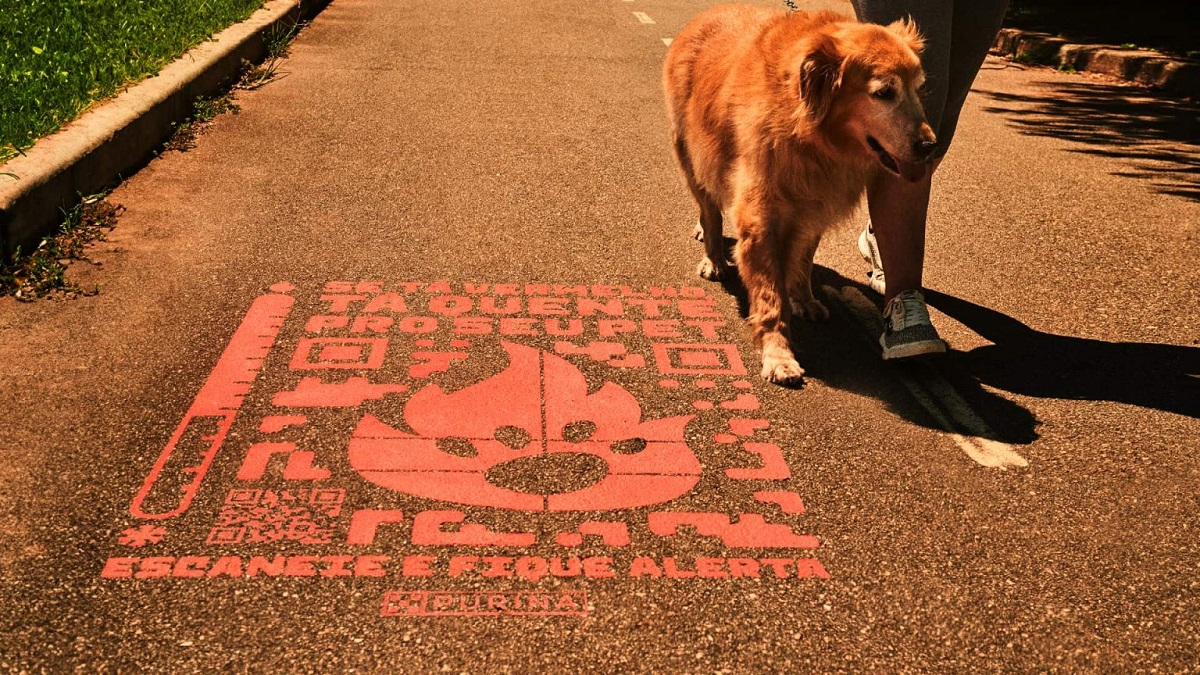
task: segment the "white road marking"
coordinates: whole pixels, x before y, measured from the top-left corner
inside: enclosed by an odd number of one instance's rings
[[[631,13],[643,24],[654,24],[656,23],[649,15],[644,12],[636,11]]]
[[[673,43],[673,38],[661,38],[664,45],[669,46]]]
[[[994,440],[996,434],[947,381],[933,371],[925,370],[912,377],[902,374],[900,379],[916,400],[934,420],[971,459],[982,466],[1004,470],[1010,467],[1028,467],[1028,461],[1005,443]],[[823,286],[828,296],[839,301],[835,304],[846,310],[863,330],[862,334],[872,346],[877,348],[876,336],[882,331],[882,320],[877,315],[874,304],[855,288],[840,290],[827,286]]]

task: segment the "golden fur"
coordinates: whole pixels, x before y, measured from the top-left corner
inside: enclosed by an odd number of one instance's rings
[[[919,59],[922,41],[913,24],[901,21],[886,27],[858,23],[833,13],[785,13],[753,6],[725,5],[699,14],[673,41],[664,64],[664,85],[676,156],[701,213],[696,235],[706,243],[698,274],[715,281],[727,273],[722,232],[724,217],[732,218],[737,231],[736,263],[749,297],[749,321],[763,354],[763,377],[782,384],[799,384],[803,374],[790,349],[788,324],[793,310],[812,320],[828,318],[827,309],[813,296],[810,279],[813,257],[824,231],[850,217],[860,200],[871,171],[889,170],[912,181],[921,178],[934,140],[921,108],[918,90],[923,80]]]

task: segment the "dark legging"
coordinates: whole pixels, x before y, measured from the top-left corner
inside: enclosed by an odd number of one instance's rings
[[[926,116],[938,139],[937,157],[944,155],[948,149],[956,129],[960,111],[978,71],[1002,23],[1008,0],[851,0],[860,21],[886,25],[900,18],[911,17],[924,35],[926,44],[921,59],[926,75],[927,96],[925,102]]]

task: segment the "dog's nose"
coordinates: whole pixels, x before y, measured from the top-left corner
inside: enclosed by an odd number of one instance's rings
[[[937,147],[936,141],[926,140],[919,140],[914,142],[913,147],[913,152],[915,156],[922,158],[929,158]]]

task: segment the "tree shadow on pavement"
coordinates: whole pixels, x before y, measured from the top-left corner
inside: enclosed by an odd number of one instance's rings
[[[988,112],[1003,114],[1024,134],[1065,139],[1080,144],[1072,151],[1124,160],[1131,168],[1114,174],[1149,181],[1157,192],[1200,201],[1200,104],[1135,87],[1086,82],[1054,82],[1039,84],[1041,93],[1022,95],[975,89],[995,104],[983,108]]]
[[[959,369],[983,384],[1013,393],[1031,397],[1119,402],[1178,414],[1194,418],[1200,417],[1200,348],[1151,343],[1109,342],[1040,332],[1004,314],[943,293],[926,290],[927,302],[993,343],[967,352],[952,352],[950,357]]]

